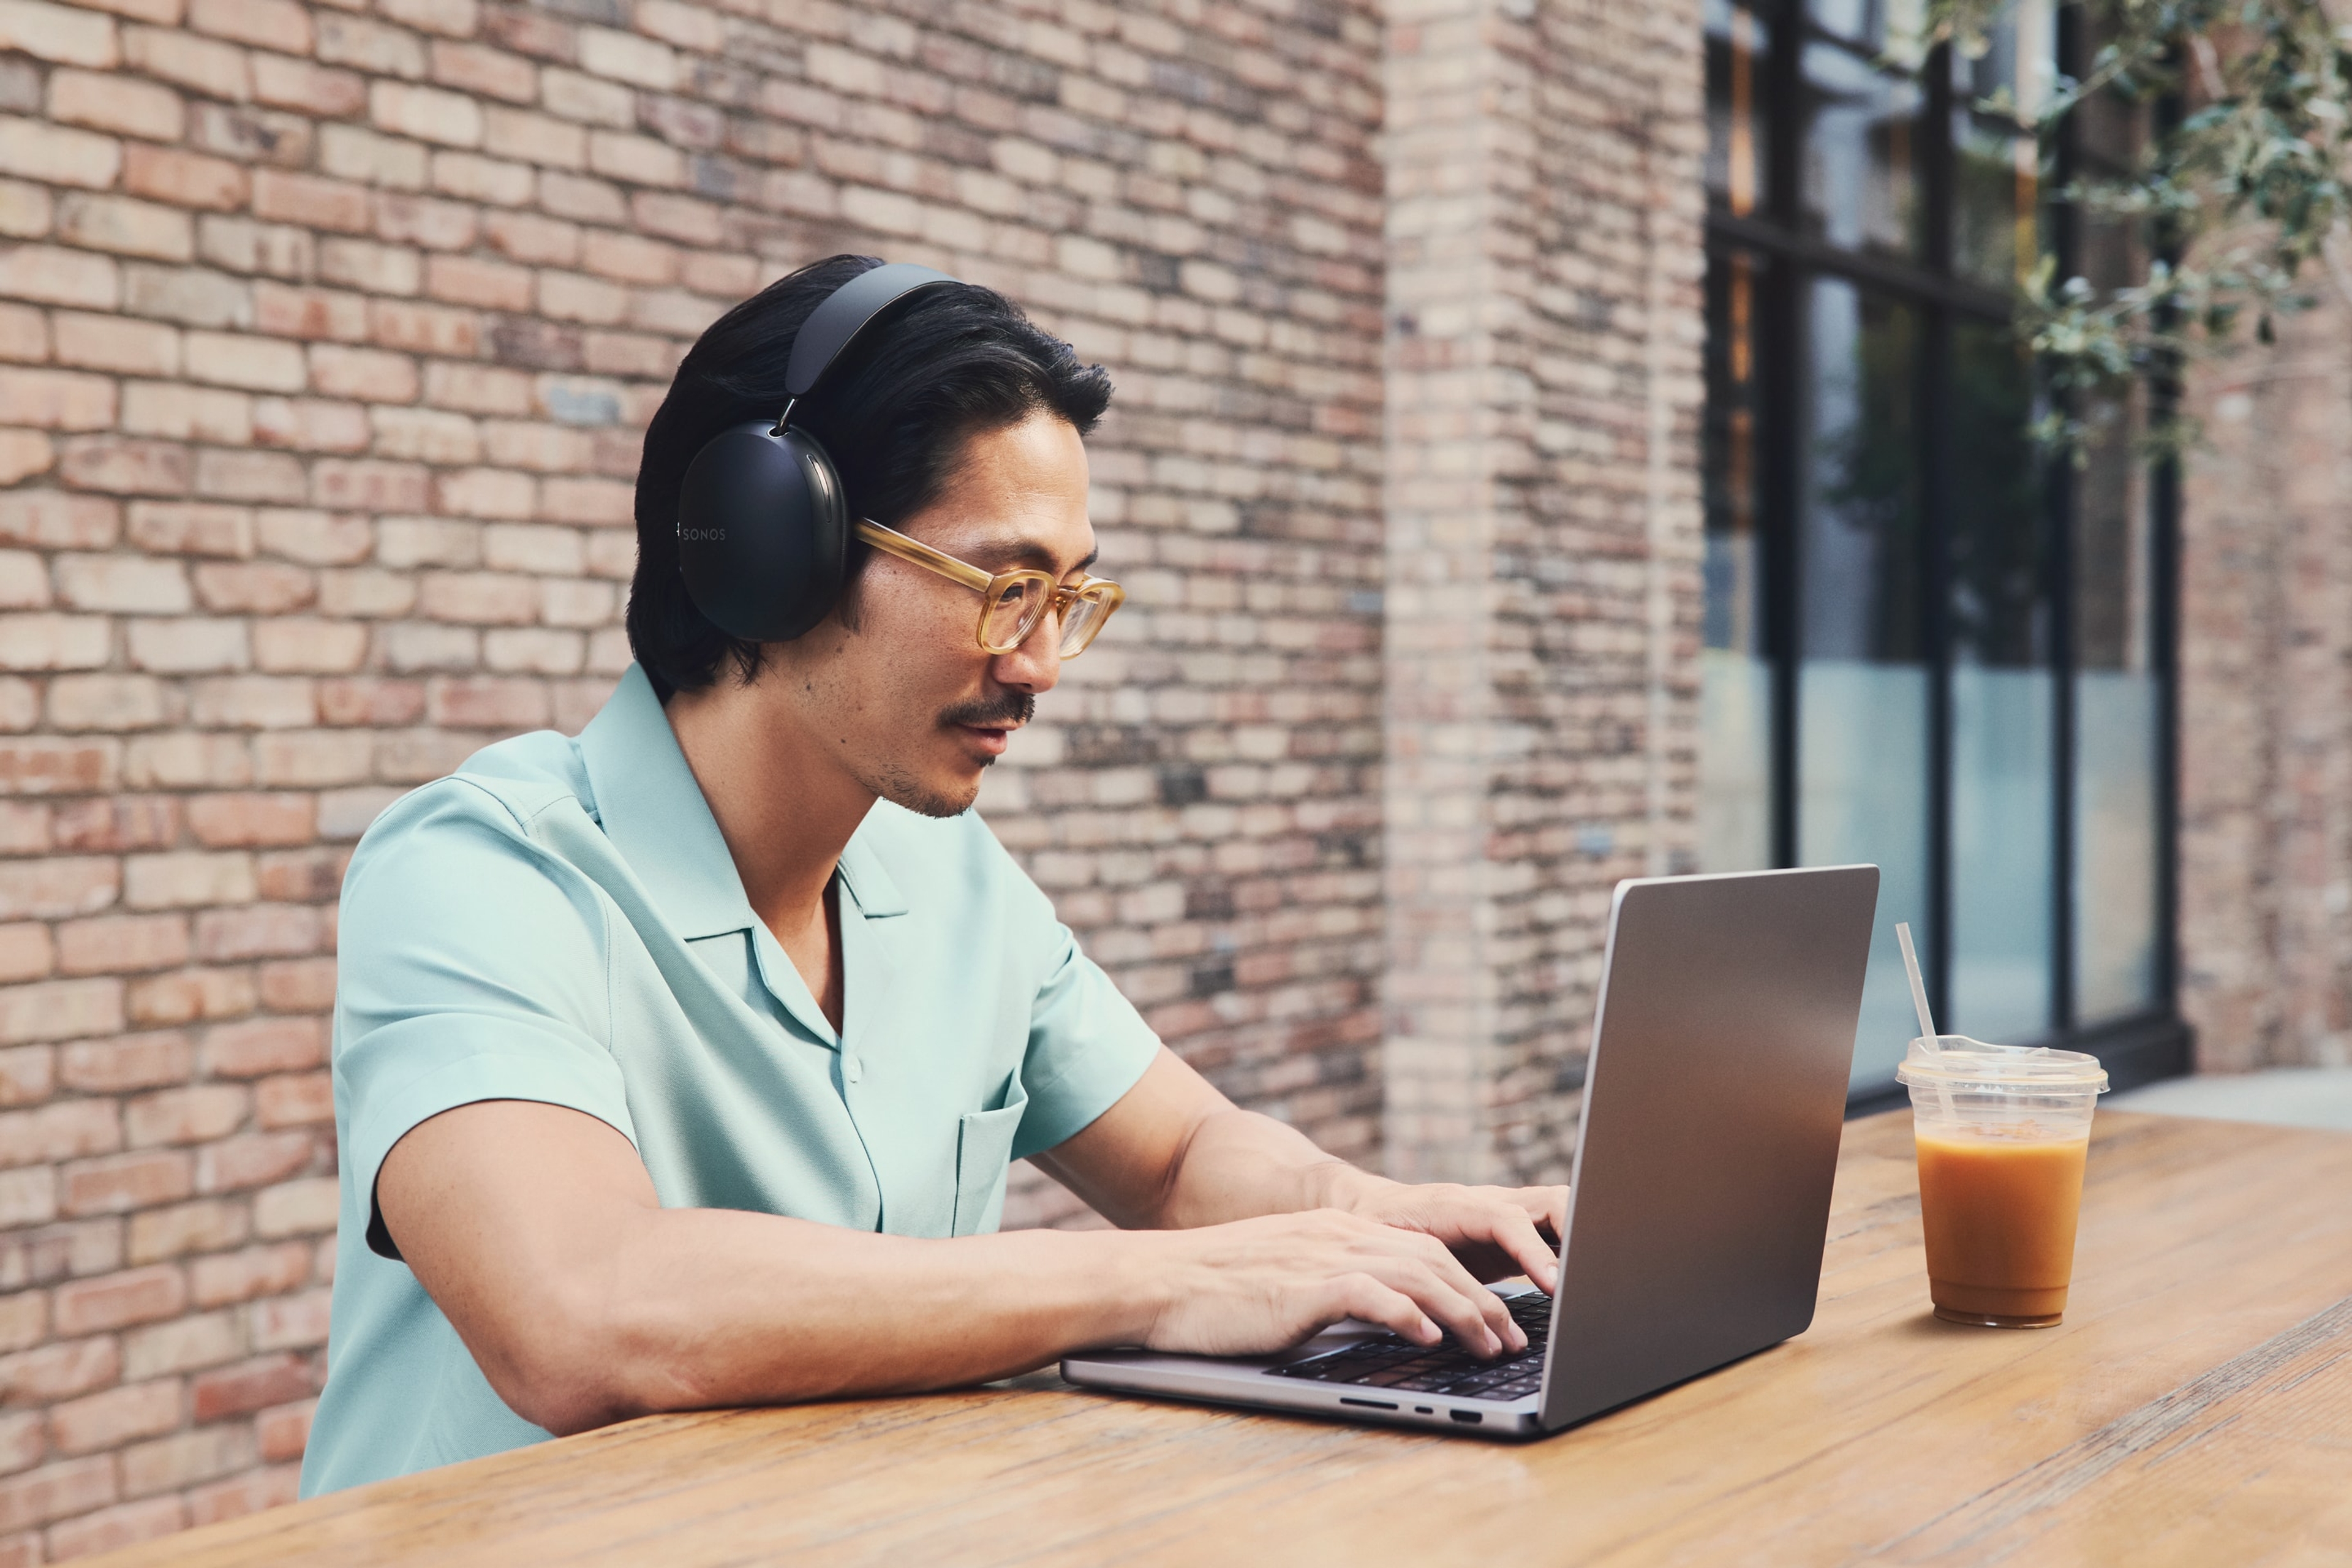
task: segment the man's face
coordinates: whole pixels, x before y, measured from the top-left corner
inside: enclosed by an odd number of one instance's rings
[[[761,681],[779,681],[804,727],[865,789],[908,809],[937,817],[954,815],[972,804],[982,774],[1059,677],[1058,618],[1049,615],[1018,649],[993,657],[982,649],[975,634],[983,598],[972,589],[879,552],[873,552],[840,608],[802,639],[770,648],[773,661]],[[972,436],[936,502],[898,524],[898,531],[992,574],[1024,566],[1041,569],[1067,584],[1082,580],[1097,549],[1087,509],[1089,468],[1076,428],[1051,414],[1038,414],[1013,426]]]

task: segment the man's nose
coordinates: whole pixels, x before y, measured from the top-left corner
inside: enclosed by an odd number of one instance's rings
[[[992,674],[1000,685],[1041,696],[1058,683],[1060,666],[1061,616],[1050,608],[1024,640],[1010,652],[994,657]]]

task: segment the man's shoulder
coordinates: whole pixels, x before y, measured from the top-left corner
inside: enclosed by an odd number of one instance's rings
[[[530,732],[499,742],[473,753],[450,773],[407,793],[379,816],[362,838],[361,854],[376,858],[402,840],[460,824],[483,828],[501,836],[528,837],[532,822],[551,807],[571,801],[593,816],[593,802],[576,742],[553,731]]]

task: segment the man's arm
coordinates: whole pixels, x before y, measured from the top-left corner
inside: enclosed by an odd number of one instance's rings
[[[1566,1225],[1567,1188],[1407,1184],[1369,1174],[1323,1152],[1299,1131],[1262,1114],[1241,1110],[1164,1047],[1139,1082],[1096,1121],[1035,1162],[1115,1223],[1126,1227],[1181,1228],[1220,1225],[1262,1215],[1332,1208],[1430,1236],[1446,1244],[1483,1280],[1523,1273],[1547,1291],[1556,1288],[1558,1238]]]
[[[393,1240],[504,1401],[526,1420],[563,1434],[650,1412],[948,1388],[1034,1369],[1075,1350],[1125,1344],[1215,1353],[1269,1352],[1347,1316],[1380,1323],[1426,1344],[1445,1329],[1484,1349],[1520,1341],[1498,1303],[1438,1240],[1342,1211],[1273,1215],[1203,1229],[1150,1232],[1029,1232],[938,1240],[890,1237],[742,1211],[662,1208],[636,1150],[614,1129],[578,1110],[530,1101],[489,1100],[463,1106],[424,1121],[394,1143],[377,1174],[376,1200]]]

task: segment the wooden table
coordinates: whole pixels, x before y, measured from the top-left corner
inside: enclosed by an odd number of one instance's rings
[[[148,1543],[105,1560],[119,1564],[378,1563],[704,1564],[761,1563],[938,1564],[1465,1563],[1487,1553],[1538,1563],[2310,1564],[2352,1561],[2352,1136],[2122,1113],[2098,1118],[2074,1289],[2064,1326],[2037,1332],[1957,1328],[1929,1318],[1906,1113],[1848,1126],[1816,1325],[1798,1340],[1583,1427],[1517,1447],[1082,1394],[1044,1373],[1013,1385],[928,1398],[657,1417],[342,1493]]]

